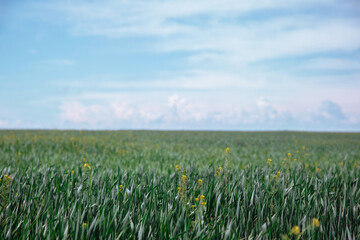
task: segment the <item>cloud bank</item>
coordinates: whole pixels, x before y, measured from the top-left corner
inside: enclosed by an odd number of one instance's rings
[[[330,130],[336,130],[345,131],[360,125],[358,121],[353,121],[343,113],[341,106],[329,100],[323,101],[316,111],[303,116],[299,116],[288,111],[281,111],[278,106],[274,105],[267,99],[259,99],[253,104],[245,108],[241,108],[235,104],[227,108],[216,108],[204,102],[194,102],[176,94],[170,96],[161,103],[158,103],[156,106],[132,105],[124,103],[118,101],[99,104],[84,104],[77,101],[67,102],[63,102],[60,108],[61,112],[60,117],[63,126],[71,126],[74,128],[79,128],[124,129],[171,129],[180,130],[184,129],[217,130],[242,130],[246,129],[255,130]]]

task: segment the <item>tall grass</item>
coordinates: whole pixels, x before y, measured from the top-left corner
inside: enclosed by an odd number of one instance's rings
[[[8,131],[0,131],[0,197],[0,239],[65,239],[280,239],[360,239],[360,207],[359,166],[360,134],[299,133],[283,132],[272,133],[188,132],[136,132]],[[313,218],[319,219],[319,227],[313,225]],[[296,225],[300,233],[292,230]]]

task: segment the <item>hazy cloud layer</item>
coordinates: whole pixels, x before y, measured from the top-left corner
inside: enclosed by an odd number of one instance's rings
[[[90,128],[111,128],[120,129],[124,128],[139,129],[147,128],[154,129],[208,129],[212,130],[221,129],[234,129],[238,130],[245,129],[251,129],[274,130],[279,129],[286,130],[290,129],[305,130],[311,127],[315,129],[322,130],[337,128],[337,130],[346,130],[352,127],[358,126],[360,122],[351,122],[349,118],[344,114],[341,107],[337,104],[329,100],[325,100],[317,108],[317,112],[311,112],[307,115],[300,116],[292,114],[290,111],[281,111],[267,99],[259,99],[253,104],[245,108],[238,107],[235,103],[231,108],[216,109],[212,106],[203,102],[191,102],[179,95],[173,95],[165,99],[163,103],[155,106],[134,105],[130,105],[119,102],[115,102],[99,104],[84,104],[80,102],[65,102],[60,106],[61,112],[60,116],[63,126],[69,125],[77,128],[81,127]]]

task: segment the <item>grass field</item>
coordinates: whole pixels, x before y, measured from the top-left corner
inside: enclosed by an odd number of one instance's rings
[[[360,133],[248,132],[181,132],[125,131],[19,131],[2,130],[0,134],[0,188],[1,194],[0,239],[206,239],[360,239]]]

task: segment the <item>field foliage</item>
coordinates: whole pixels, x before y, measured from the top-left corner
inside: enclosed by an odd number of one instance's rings
[[[360,133],[250,132],[180,132],[134,131],[18,131],[2,130],[0,136],[0,239],[199,239],[360,239]]]

